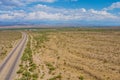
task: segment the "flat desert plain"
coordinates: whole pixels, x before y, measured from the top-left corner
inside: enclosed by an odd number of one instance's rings
[[[0,64],[1,62],[5,57],[11,50],[15,45],[18,41],[19,40],[20,40],[22,36],[20,32],[16,31],[0,31]]]
[[[58,31],[60,30],[55,30],[53,31],[30,31],[28,32],[30,41],[30,47],[32,51],[31,52],[32,56],[31,57],[33,62],[36,66],[34,71],[32,72],[36,73],[37,76],[36,76],[35,80],[120,80],[120,32],[119,30],[115,31],[117,30],[64,30]],[[28,64],[22,64],[22,67],[25,67],[29,68],[30,65]],[[32,73],[28,69],[29,77],[31,74]],[[20,79],[21,80],[22,78],[20,75],[21,74],[18,74]],[[29,80],[33,80],[30,76]],[[20,72],[23,73],[24,73],[24,71]],[[25,74],[24,76],[23,78],[25,78]]]

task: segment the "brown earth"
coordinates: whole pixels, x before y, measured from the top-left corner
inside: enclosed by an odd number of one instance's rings
[[[7,55],[18,41],[19,40],[20,40],[22,36],[21,33],[22,32],[14,31],[0,31],[0,62],[1,64],[1,60],[2,62],[5,57],[6,55],[7,57]]]
[[[40,32],[34,31],[36,32],[30,32],[30,33],[32,37],[31,45],[32,43],[33,59],[34,62],[37,66],[37,70],[39,75],[38,80],[83,80],[119,80],[120,78],[120,32],[118,31],[64,31],[50,32],[46,32],[46,34]],[[41,40],[38,39],[42,38],[46,41],[45,42]],[[44,36],[48,37],[47,38],[47,41],[46,39]],[[41,37],[40,38],[41,35],[45,35]]]

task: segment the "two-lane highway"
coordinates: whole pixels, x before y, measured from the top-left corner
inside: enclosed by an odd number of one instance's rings
[[[22,38],[15,47],[14,49],[13,47],[13,49],[5,59],[1,65],[0,66],[0,80],[13,80],[15,77],[16,72],[18,65],[20,61],[21,56],[23,52],[27,41],[27,37],[26,33],[22,33]]]

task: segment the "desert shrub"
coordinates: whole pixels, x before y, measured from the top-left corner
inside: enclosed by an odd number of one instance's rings
[[[17,72],[17,74],[23,73],[24,69],[22,68],[20,68]]]
[[[79,80],[83,80],[84,78],[85,77],[81,76],[80,75]]]
[[[43,73],[41,77],[40,77],[42,80],[45,74]]]
[[[33,72],[36,68],[36,64],[32,63],[30,66],[30,67],[29,71]]]
[[[61,80],[62,77],[60,73],[59,75],[55,76],[54,77],[49,79],[50,80],[57,80],[57,79]]]
[[[24,78],[25,76],[27,80],[30,80],[31,78],[31,73],[28,71],[26,71],[22,74]]]
[[[36,73],[31,76],[35,79],[39,78],[38,77],[38,74]]]
[[[46,65],[50,71],[49,73],[51,73],[54,69],[55,71],[55,67],[49,63],[46,64]]]

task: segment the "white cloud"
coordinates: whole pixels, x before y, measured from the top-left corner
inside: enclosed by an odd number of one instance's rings
[[[38,12],[33,12],[29,13],[27,17],[26,18],[26,19],[31,20],[47,20],[45,19],[49,20],[47,19],[52,20],[59,20],[60,19],[62,15],[59,13],[54,14],[48,13],[41,11],[36,11]]]
[[[112,10],[116,8],[120,8],[120,2],[116,2],[114,3],[110,6],[106,8],[103,9],[105,10]]]
[[[107,13],[109,12],[103,10],[99,11],[93,9],[87,10],[84,8],[72,9],[58,8],[48,7],[47,5],[43,5],[39,4],[37,5],[32,8],[31,9],[31,13],[29,13],[28,19],[38,19],[36,20],[40,19],[44,19],[55,20],[104,20],[111,19],[115,19],[118,18],[114,15],[110,13]]]
[[[1,16],[0,14],[0,19],[3,20],[8,19],[6,20],[10,19],[13,19],[13,17],[8,14],[2,14]]]
[[[16,8],[20,7],[24,7],[29,4],[35,2],[35,3],[42,2],[48,3],[52,3],[58,0],[0,0],[0,10],[4,9],[8,9],[12,8],[12,10],[15,6]]]
[[[11,19],[11,20],[13,19],[26,20],[30,21],[28,20],[55,20],[64,21],[77,20],[81,20],[94,21],[99,20],[97,21],[102,20],[115,20],[119,18],[119,17],[112,14],[104,10],[100,10],[100,11],[92,9],[87,10],[84,8],[72,9],[58,8],[50,7],[46,5],[39,4],[35,6],[34,6],[31,8],[26,8],[30,11],[29,12],[21,10],[7,11],[0,11],[0,19],[3,20]]]
[[[58,0],[21,0],[22,2],[28,4],[26,3],[38,2],[43,2],[48,3],[52,3]]]
[[[25,4],[20,0],[1,0],[0,3],[1,1],[1,5],[8,6],[23,6]]]
[[[57,1],[55,0],[38,0],[42,2],[47,2],[51,3]]]
[[[0,20],[12,20],[17,19],[15,20],[20,19],[24,19],[25,15],[26,17],[27,15],[24,11],[20,10],[18,11],[0,11]]]
[[[113,15],[114,14],[109,13],[106,11],[99,11],[92,9],[91,8],[88,12],[89,16],[88,15],[89,19],[94,20],[106,20],[113,19],[117,19],[117,16]]]

